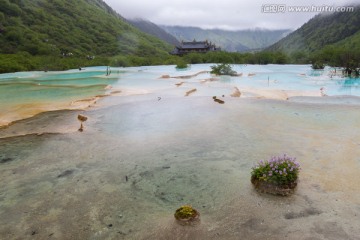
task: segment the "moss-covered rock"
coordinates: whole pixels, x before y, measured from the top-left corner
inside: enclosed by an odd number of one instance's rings
[[[182,206],[176,210],[174,216],[177,221],[180,225],[192,225],[196,224],[200,222],[200,214],[196,209],[192,208],[193,207],[189,205],[186,205]]]

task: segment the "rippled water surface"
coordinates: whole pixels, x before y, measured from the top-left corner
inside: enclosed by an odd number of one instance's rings
[[[252,77],[227,78],[204,83],[200,81],[212,77],[206,73],[190,78],[180,79],[159,78],[167,74],[173,76],[190,75],[204,70],[202,64],[184,72],[168,71],[162,67],[147,67],[113,70],[114,75],[119,74],[115,80],[105,79],[106,83],[123,92],[119,95],[104,98],[87,110],[46,112],[18,122],[0,130],[0,239],[359,239],[360,188],[357,182],[360,165],[360,102],[358,97],[293,97],[288,100],[275,100],[252,98],[236,98],[228,96],[236,85],[241,91],[242,81],[253,81],[254,86],[267,83],[267,73],[256,72],[257,68],[265,72],[280,68],[279,66],[237,66],[258,73]],[[301,164],[300,182],[295,193],[287,198],[257,193],[250,183],[251,167],[259,160],[285,153],[296,157]],[[201,224],[194,227],[184,227],[176,224],[173,217],[175,210],[183,204],[190,204],[201,213]],[[278,83],[290,77],[288,72],[295,71],[294,81],[299,82],[301,77],[313,83],[312,76],[296,76],[309,70],[307,66],[289,66],[283,76],[278,75]],[[79,124],[76,117],[80,112],[90,118],[85,123],[85,131],[81,133],[77,131]],[[65,83],[54,76],[44,76],[41,81],[59,81],[56,85]],[[213,95],[221,96],[225,103],[220,105],[212,100]],[[184,93],[195,86],[198,91],[185,98]],[[75,76],[67,78],[67,73],[61,73],[60,77],[69,81]],[[323,76],[321,81],[332,81],[329,77]],[[186,83],[178,87],[173,85],[182,81]],[[338,83],[332,82],[326,88],[330,88]],[[84,81],[98,81],[84,77]]]

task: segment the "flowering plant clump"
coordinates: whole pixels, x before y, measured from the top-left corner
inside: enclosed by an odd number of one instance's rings
[[[282,156],[276,157],[272,157],[270,160],[266,161],[261,160],[256,166],[252,168],[252,172],[251,174],[253,178],[267,182],[276,184],[281,185],[287,185],[296,182],[300,170],[300,166],[296,159],[288,156],[285,154]]]

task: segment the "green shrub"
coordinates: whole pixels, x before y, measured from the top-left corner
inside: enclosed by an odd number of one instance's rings
[[[325,65],[324,64],[319,62],[319,61],[312,63],[312,69],[316,70],[320,70],[325,68]]]
[[[224,63],[220,64],[211,66],[212,72],[211,70],[211,74],[222,75],[228,75],[233,76],[237,75],[237,72],[233,70],[232,69],[230,65],[231,64],[227,64]]]
[[[296,181],[298,177],[298,174],[300,170],[300,166],[296,159],[297,158],[291,158],[285,154],[280,157],[273,157],[267,161],[261,161],[254,167],[252,169],[251,175],[255,178],[261,180],[281,185],[285,185]]]
[[[176,66],[177,69],[184,69],[188,67],[188,64],[187,63],[183,61],[179,61]]]

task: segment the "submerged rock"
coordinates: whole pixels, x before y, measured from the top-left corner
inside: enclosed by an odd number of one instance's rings
[[[185,96],[188,96],[193,93],[197,91],[197,89],[195,88],[186,92]]]
[[[1,158],[0,161],[0,163],[5,163],[13,161],[15,159],[8,157],[4,157],[6,158]]]
[[[183,84],[185,83],[183,82],[178,83],[174,84],[178,87],[179,87]]]
[[[281,185],[274,183],[268,182],[257,178],[253,176],[251,178],[251,183],[254,185],[255,189],[259,191],[260,192],[268,193],[276,195],[287,196],[293,193],[297,185],[297,181],[291,182],[285,185]]]
[[[234,92],[229,96],[234,97],[240,97],[241,95],[241,94],[240,90],[236,87],[233,88],[235,88]]]
[[[219,99],[215,96],[213,96],[213,100],[218,103],[220,104],[224,104],[226,102],[223,100]]]
[[[74,170],[67,170],[63,172],[56,177],[58,178],[66,177],[74,173]]]

